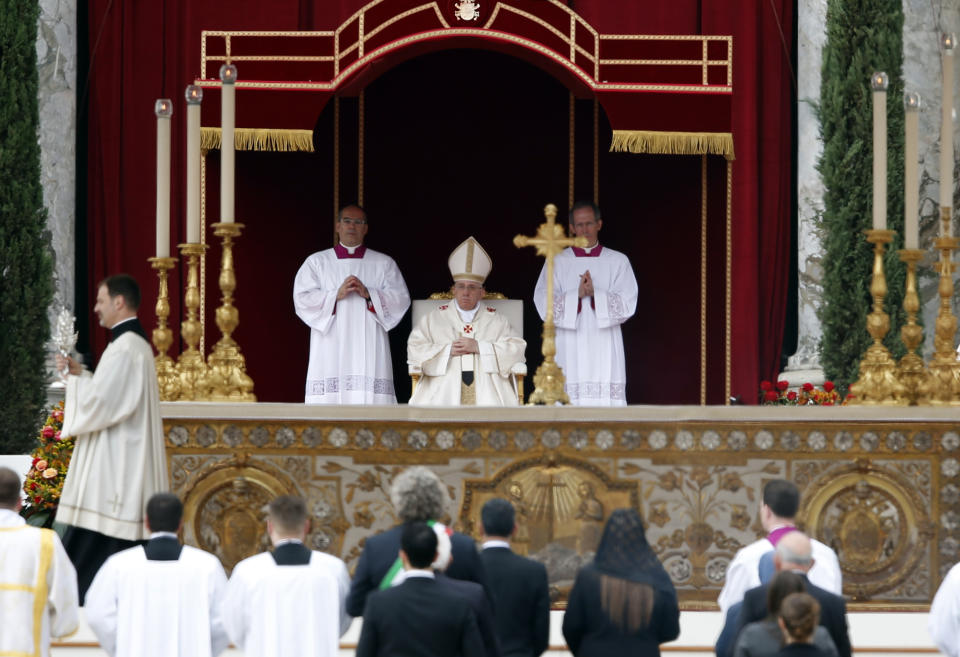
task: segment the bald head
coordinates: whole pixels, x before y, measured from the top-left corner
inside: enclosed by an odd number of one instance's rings
[[[801,531],[792,531],[781,537],[776,546],[774,560],[777,571],[793,571],[805,573],[809,571],[814,562],[812,556],[812,544],[810,538]]]

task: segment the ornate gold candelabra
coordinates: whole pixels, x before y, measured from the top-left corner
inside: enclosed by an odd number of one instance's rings
[[[180,383],[180,400],[197,400],[204,399],[202,384],[207,379],[208,369],[202,355],[197,348],[200,340],[202,329],[201,323],[198,319],[198,309],[200,304],[199,281],[199,261],[209,246],[199,243],[187,243],[178,245],[182,256],[187,263],[187,277],[184,300],[187,317],[181,324],[181,335],[188,348],[180,354],[176,365]]]
[[[553,272],[555,256],[568,246],[586,247],[586,238],[581,237],[571,238],[566,237],[563,227],[555,223],[558,208],[553,204],[548,204],[544,211],[547,221],[539,226],[536,237],[520,235],[515,236],[514,243],[516,247],[536,246],[537,255],[545,256],[547,263],[547,287],[545,301],[546,310],[543,331],[542,353],[545,358],[534,375],[535,391],[529,396],[528,405],[542,404],[551,405],[558,403],[570,404],[569,397],[564,389],[565,379],[562,370],[555,361],[556,349],[555,337],[556,331],[554,320],[554,285]]]
[[[938,289],[940,303],[935,325],[934,345],[935,350],[929,365],[929,376],[925,390],[928,403],[935,405],[960,405],[960,364],[957,360],[954,341],[957,327],[957,319],[952,310],[952,300],[954,288],[952,273],[954,269],[951,253],[960,243],[960,239],[950,236],[943,236],[935,240],[935,247],[940,250],[941,256],[937,268],[940,276]],[[945,227],[949,227],[951,216],[951,208],[941,206],[941,219]]]
[[[157,326],[152,333],[152,341],[157,350],[158,354],[155,358],[155,364],[158,380],[159,394],[161,401],[172,401],[178,399],[180,391],[176,368],[172,359],[166,354],[172,343],[172,332],[167,324],[170,311],[168,284],[168,272],[175,267],[177,259],[170,257],[153,257],[148,259],[153,269],[157,272],[159,284],[159,290],[156,304]]]
[[[905,388],[907,397],[911,404],[924,405],[928,403],[927,390],[927,383],[928,374],[922,358],[916,351],[923,341],[923,329],[916,321],[918,311],[920,307],[916,281],[916,268],[925,251],[918,249],[903,249],[898,252],[901,261],[905,263],[907,268],[903,307],[907,315],[907,323],[901,327],[901,338],[908,352],[901,359],[898,366],[898,378]]]
[[[214,346],[207,360],[208,370],[202,384],[203,398],[213,401],[237,401],[252,402],[257,400],[253,392],[254,383],[245,370],[245,360],[237,343],[231,336],[239,323],[239,311],[233,304],[233,294],[236,288],[236,278],[234,270],[232,248],[233,240],[239,236],[243,228],[243,224],[233,223],[216,223],[212,225],[215,235],[222,238],[223,245],[219,286],[222,294],[221,305],[216,311],[216,323],[222,334],[221,338]]]
[[[892,242],[894,231],[875,229],[866,230],[867,241],[874,245],[874,261],[870,291],[873,298],[873,309],[867,318],[867,330],[874,340],[860,364],[860,375],[853,387],[853,403],[875,405],[905,405],[909,403],[905,386],[897,378],[897,365],[889,351],[881,342],[889,330],[889,317],[883,310],[883,303],[887,290],[883,266],[884,245]]]

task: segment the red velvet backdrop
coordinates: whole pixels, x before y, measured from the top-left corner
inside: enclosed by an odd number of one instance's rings
[[[567,191],[567,93],[562,85],[534,67],[502,55],[457,50],[411,60],[368,83],[365,199],[372,221],[369,244],[395,255],[415,297],[446,286],[445,255],[462,239],[472,233],[493,252],[494,270],[489,287],[527,300],[540,263],[503,242],[504,234],[533,231],[547,199],[564,208]],[[129,271],[143,283],[145,302],[141,318],[148,329],[154,325],[155,277],[145,260],[154,253],[154,99],[175,98],[172,244],[183,241],[183,89],[198,72],[201,29],[330,29],[365,3],[355,0],[117,3],[110,0],[89,0],[91,72],[89,99],[88,279],[77,284],[91,286],[109,272]],[[788,66],[793,28],[793,0],[651,0],[640,4],[577,0],[574,8],[602,33],[730,34],[734,36],[733,132],[737,158],[733,166],[733,393],[752,401],[759,379],[776,375],[784,325],[789,239],[791,85]],[[696,403],[699,399],[699,156],[644,156],[606,153],[608,126],[602,126],[600,201],[608,218],[601,238],[631,255],[641,286],[641,312],[624,327],[630,361],[628,395],[630,403]],[[289,285],[305,255],[330,244],[332,199],[331,106],[318,116],[315,154],[239,153],[237,158],[238,220],[249,225],[238,245],[240,329],[236,332],[261,401],[302,400],[308,330],[293,317]],[[723,159],[709,158],[710,175],[709,402],[722,403],[723,326],[715,313],[723,308]],[[577,198],[592,195],[589,142],[590,101],[579,101]],[[208,346],[218,336],[211,314],[217,303],[215,244],[208,268]],[[341,198],[345,203],[356,188],[355,156],[344,141]],[[401,368],[409,318],[392,336],[399,399],[406,400]],[[217,217],[218,155],[208,156],[208,217]],[[180,317],[182,280],[176,273],[171,280],[173,318]],[[352,99],[343,100],[344,140],[351,133]],[[527,314],[526,338],[538,346],[535,315]],[[94,328],[94,352],[102,352],[107,334]],[[539,360],[530,348],[531,371]]]

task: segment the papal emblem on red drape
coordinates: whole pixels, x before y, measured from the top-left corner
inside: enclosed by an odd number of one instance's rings
[[[480,4],[471,0],[463,0],[460,2],[455,2],[454,4],[456,8],[455,15],[458,20],[463,20],[467,21],[472,20],[479,20],[479,10]]]

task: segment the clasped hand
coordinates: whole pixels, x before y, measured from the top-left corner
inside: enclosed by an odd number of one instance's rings
[[[461,337],[453,341],[451,348],[451,356],[460,356],[479,352],[478,342],[474,339],[467,337]]]
[[[578,293],[579,294],[579,298],[590,297],[594,296],[594,291],[592,278],[588,269],[581,277]]]
[[[338,290],[337,299],[340,300],[344,299],[349,293],[355,293],[365,299],[370,299],[370,295],[367,289],[361,281],[355,275],[349,275],[344,281]]]

